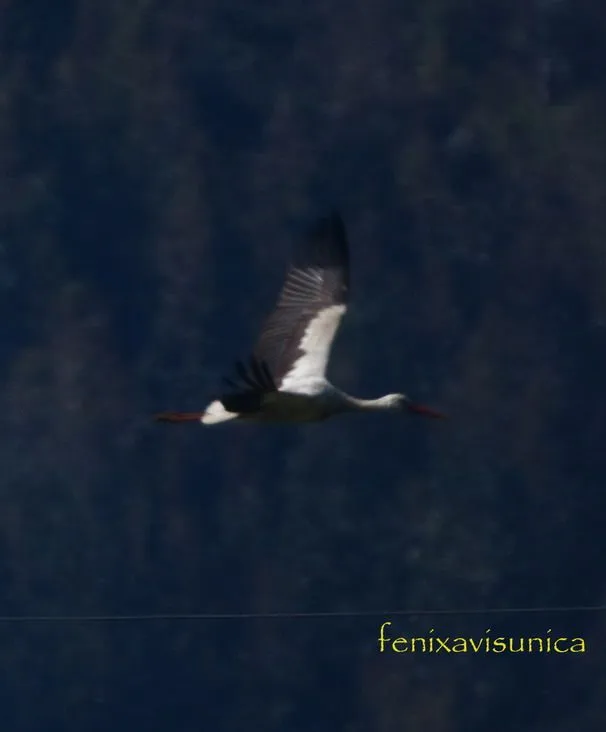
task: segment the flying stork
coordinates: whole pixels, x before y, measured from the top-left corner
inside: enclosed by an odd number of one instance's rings
[[[248,364],[236,363],[237,380],[223,379],[230,389],[209,404],[204,412],[167,412],[156,415],[156,421],[175,423],[194,422],[210,425],[235,420],[293,422],[319,421],[345,412],[395,411],[439,418],[446,415],[413,402],[404,394],[391,394],[375,399],[361,399],[350,396],[333,386],[325,377],[331,346],[347,306],[349,291],[349,251],[344,223],[339,213],[332,213],[316,222],[295,252],[276,306],[266,321]]]

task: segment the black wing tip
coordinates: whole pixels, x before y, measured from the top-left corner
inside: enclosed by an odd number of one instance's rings
[[[237,393],[225,394],[218,397],[218,399],[227,411],[242,414],[253,414],[260,411],[263,403],[263,393],[252,391],[245,391]]]
[[[307,265],[326,267],[338,267],[347,270],[349,266],[349,249],[345,224],[341,215],[336,208],[318,219],[309,227],[307,237],[299,246],[296,251],[294,264],[303,267]]]
[[[239,392],[269,393],[277,390],[275,381],[267,362],[254,356],[251,356],[248,364],[242,361],[235,361],[235,378],[223,377],[222,382],[229,388]]]
[[[345,225],[343,217],[337,208],[332,208],[324,215],[317,218],[310,228],[310,236],[314,238],[317,237],[330,236],[344,240],[346,237]]]
[[[231,389],[232,393],[223,393],[216,397],[227,411],[245,414],[252,414],[257,412],[261,409],[265,395],[277,391],[275,381],[267,363],[253,355],[248,362],[236,361],[235,366],[236,375],[234,379],[223,377],[223,383]]]

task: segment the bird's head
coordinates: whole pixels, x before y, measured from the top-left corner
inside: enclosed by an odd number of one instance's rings
[[[385,403],[392,409],[416,415],[439,419],[445,419],[446,415],[429,407],[413,402],[407,395],[396,393],[398,394],[390,394],[385,397]]]

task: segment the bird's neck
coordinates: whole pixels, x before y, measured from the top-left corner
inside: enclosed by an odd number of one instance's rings
[[[396,407],[388,396],[375,399],[363,399],[352,397],[347,397],[347,404],[352,411],[391,411],[397,408]]]

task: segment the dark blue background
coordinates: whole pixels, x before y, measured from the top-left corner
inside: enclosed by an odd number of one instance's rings
[[[604,526],[606,299],[606,160],[603,8],[601,3],[484,1],[266,2],[179,0],[147,2],[6,0],[0,8],[0,367],[0,616],[379,611],[376,617],[55,622],[0,620],[0,715],[2,730],[258,730],[587,731],[604,729],[605,612],[390,617],[393,609],[574,606],[604,603]],[[304,427],[163,428],[149,419],[156,410],[203,408],[234,359],[246,355],[261,319],[274,301],[292,244],[313,218],[337,204],[348,224],[353,260],[352,306],[338,339],[329,375],[340,387],[363,397],[401,390],[451,413],[448,425],[385,416],[344,418]],[[586,655],[379,655],[375,638],[386,619],[403,635],[513,635],[585,636]]]

